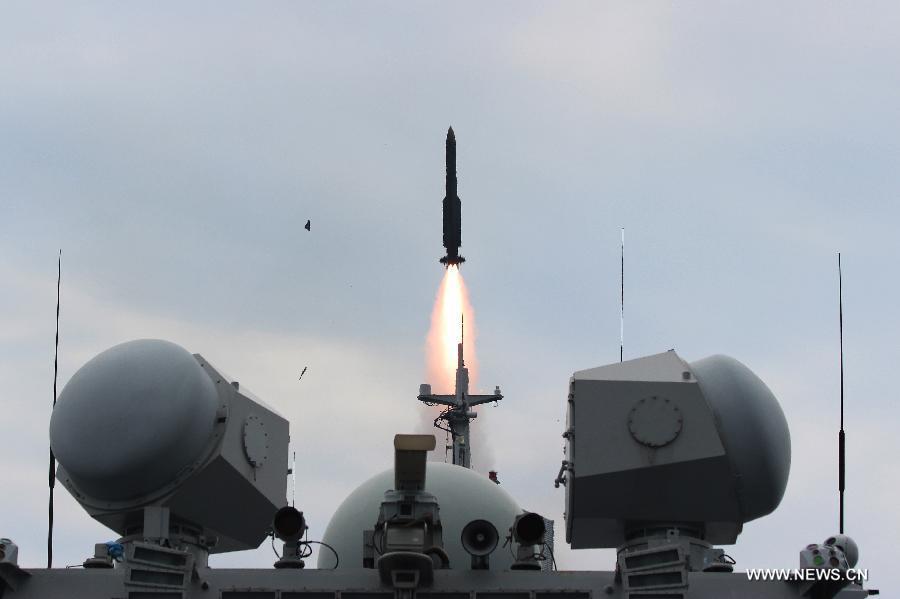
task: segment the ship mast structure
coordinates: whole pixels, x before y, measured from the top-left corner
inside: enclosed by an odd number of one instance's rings
[[[477,417],[477,413],[472,408],[479,405],[491,402],[497,402],[503,399],[499,386],[496,386],[493,394],[469,394],[469,374],[464,362],[464,318],[461,316],[461,337],[457,347],[457,366],[455,378],[455,392],[451,395],[432,394],[431,384],[422,384],[417,399],[429,406],[443,406],[444,408],[434,421],[434,426],[450,435],[452,442],[447,448],[452,450],[452,464],[471,469],[470,422]]]

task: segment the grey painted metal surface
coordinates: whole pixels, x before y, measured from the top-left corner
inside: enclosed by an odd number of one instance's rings
[[[733,543],[743,523],[775,509],[784,490],[790,464],[790,440],[784,416],[768,388],[742,364],[719,355],[689,365],[672,352],[574,374],[568,403],[567,454],[559,480],[567,485],[567,534],[574,547],[615,546],[618,554],[616,572],[516,570],[511,553],[522,557],[523,547],[496,547],[487,570],[476,570],[460,542],[461,529],[473,519],[489,520],[504,538],[521,508],[501,487],[467,468],[428,461],[422,498],[437,501],[449,567],[439,562],[425,580],[363,567],[363,532],[375,524],[386,497],[395,498],[398,515],[411,493],[390,469],[366,481],[343,502],[326,530],[325,539],[341,556],[339,569],[328,551],[320,552],[319,569],[210,569],[207,553],[258,546],[277,508],[285,505],[288,423],[206,362],[172,344],[147,340],[111,348],[76,374],[50,430],[60,452],[59,478],[91,515],[124,535],[118,544],[97,544],[84,569],[21,569],[16,563],[16,543],[2,538],[5,552],[0,555],[0,597],[102,599],[596,599],[603,597],[638,599],[862,598],[869,593],[857,584],[751,580],[742,572],[734,573],[715,543]],[[859,552],[852,539],[839,535],[800,550],[799,564],[813,569],[853,567]],[[145,423],[191,437],[181,451],[172,449],[170,437],[149,438],[130,420],[124,429],[137,431],[130,437],[115,429],[117,421],[146,415]],[[127,448],[123,455],[90,462],[91,453],[107,449],[90,436],[108,431]],[[148,480],[137,480],[132,471],[150,460]],[[181,467],[155,464],[169,455]],[[401,520],[387,517],[383,521],[401,527]]]
[[[380,583],[377,571],[369,569],[312,570],[276,570],[226,569],[204,571],[178,591],[158,589],[149,586],[125,585],[122,568],[107,570],[28,570],[31,576],[14,591],[2,596],[17,599],[114,599],[383,599],[391,599],[399,594],[393,589]],[[431,587],[418,589],[414,595],[421,599],[577,599],[628,598],[621,583],[616,582],[614,572],[557,572],[467,571],[436,570]],[[784,599],[800,597],[798,584],[787,582],[767,582],[749,581],[743,573],[690,573],[689,590],[682,594],[656,594],[643,597],[697,599]],[[856,585],[840,591],[839,599],[860,599],[868,593]]]
[[[716,355],[690,363],[691,368],[703,393],[715,415],[720,435],[733,469],[742,479],[740,493],[742,516],[746,522],[771,513],[779,504],[784,494],[789,474],[791,461],[791,445],[787,421],[781,408],[771,391],[754,373],[738,361],[726,356]]]
[[[690,365],[671,351],[660,354],[576,373],[571,378],[566,437],[567,454],[562,480],[566,485],[566,537],[574,548],[617,547],[644,529],[666,527],[692,531],[691,535],[715,544],[734,544],[744,523],[775,510],[784,492],[790,467],[790,438],[784,415],[771,392],[749,369],[732,359],[717,355]]]

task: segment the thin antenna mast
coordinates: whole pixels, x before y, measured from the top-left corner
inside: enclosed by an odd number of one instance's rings
[[[838,256],[839,292],[839,330],[840,372],[840,418],[839,443],[839,523],[839,530],[840,534],[844,534],[844,502],[845,480],[845,442],[844,419],[844,374],[843,351],[843,323],[842,300],[842,280],[841,255],[839,251]]]
[[[54,508],[54,495],[56,463],[55,456],[51,447],[49,451],[50,460],[49,463],[49,492],[48,515],[47,564],[49,570],[52,566],[53,530]],[[59,333],[60,298],[61,276],[61,248],[58,257],[58,269],[57,292],[55,345],[54,360],[53,403],[54,410],[57,400],[58,357]]]
[[[295,508],[296,484],[296,453],[295,449],[292,453],[292,465],[288,472],[292,475],[291,487],[291,506]],[[299,376],[298,381],[302,379],[308,368],[309,367],[305,365]]]
[[[292,456],[292,466],[291,470],[292,478],[292,493],[291,506],[295,508],[296,484],[296,451],[293,451]]]
[[[624,340],[624,253],[625,237],[624,226],[621,230],[621,248],[620,271],[620,362],[623,362]]]

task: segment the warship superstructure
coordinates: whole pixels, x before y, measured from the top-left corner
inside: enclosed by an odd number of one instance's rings
[[[395,468],[364,485],[335,513],[316,569],[303,567],[311,545],[305,539],[305,515],[286,504],[289,422],[218,372],[203,356],[161,340],[138,340],[112,347],[85,364],[65,386],[51,420],[50,440],[60,464],[56,476],[88,513],[118,534],[117,541],[94,544],[80,569],[19,568],[14,540],[5,539],[0,574],[3,597],[157,599],[208,597],[227,599],[351,599],[402,597],[491,599],[688,598],[864,597],[870,592],[846,576],[808,580],[754,581],[734,569],[721,546],[735,543],[744,523],[774,511],[784,491],[790,465],[790,437],[784,416],[772,393],[750,370],[732,358],[714,356],[688,364],[673,351],[574,373],[560,410],[567,410],[566,455],[557,482],[566,488],[566,540],[573,548],[614,547],[619,552],[615,571],[544,571],[543,518],[522,509],[501,487],[469,468],[425,461],[436,440],[430,435],[395,435]],[[825,542],[798,546],[799,566],[805,570],[846,573],[855,567],[859,552],[851,538],[824,534]],[[281,556],[271,570],[209,568],[209,554],[257,547],[271,536],[281,541]]]
[[[165,340],[142,339],[120,344],[97,355],[78,370],[61,393],[50,422],[50,445],[59,465],[54,475],[90,516],[115,532],[116,541],[86,540],[82,568],[24,568],[17,561],[19,539],[0,538],[0,597],[15,599],[573,599],[693,599],[860,598],[873,594],[854,577],[860,552],[852,539],[823,527],[821,539],[798,539],[798,561],[794,576],[781,580],[753,580],[735,569],[724,548],[737,542],[744,524],[774,512],[784,495],[792,459],[788,424],[774,394],[748,367],[720,354],[689,363],[672,351],[575,372],[557,404],[565,418],[565,457],[558,472],[545,472],[546,484],[565,488],[565,539],[572,549],[613,548],[618,552],[614,571],[557,571],[545,517],[525,510],[501,485],[470,469],[469,426],[475,405],[502,399],[499,388],[491,395],[471,395],[460,342],[455,394],[439,395],[423,384],[417,399],[443,408],[436,420],[453,436],[453,463],[427,461],[437,442],[433,435],[407,434],[385,435],[384,451],[394,451],[394,467],[362,483],[336,510],[321,542],[307,538],[307,516],[287,502],[289,421],[212,366],[206,358]],[[459,267],[459,200],[456,194],[455,138],[451,129],[447,139],[447,195],[444,200],[445,265]],[[271,569],[210,568],[209,555],[255,548],[277,540],[281,550]],[[317,568],[306,567],[315,543],[320,547]]]

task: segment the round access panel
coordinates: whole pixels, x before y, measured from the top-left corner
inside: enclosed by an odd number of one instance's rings
[[[672,400],[662,397],[652,396],[638,400],[629,413],[628,422],[629,430],[633,438],[638,442],[648,447],[655,448],[663,447],[676,439],[682,430],[683,420],[682,412]]]

